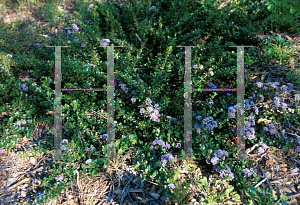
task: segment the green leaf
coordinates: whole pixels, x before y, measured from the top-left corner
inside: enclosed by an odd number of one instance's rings
[[[115,142],[115,146],[118,147],[119,147],[119,145],[121,141],[121,139],[119,139]]]
[[[237,194],[234,195],[230,197],[234,198],[232,199],[239,200],[240,198],[241,197]]]
[[[177,180],[179,172],[179,170],[181,170],[182,165],[180,165],[178,169],[177,169],[174,177],[174,181],[172,182],[175,182]]]
[[[263,193],[261,189],[260,188],[259,186],[257,189],[258,192],[262,194]]]
[[[200,181],[202,185],[206,186],[207,182],[207,178],[205,177],[203,177]]]
[[[280,197],[282,200],[287,201],[288,199],[286,195],[282,194],[281,193]]]

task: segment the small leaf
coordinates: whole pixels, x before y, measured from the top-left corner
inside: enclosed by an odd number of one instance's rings
[[[207,182],[207,178],[205,177],[203,177],[200,181],[202,185],[206,186]]]
[[[237,194],[234,195],[230,197],[234,198],[232,199],[239,200],[240,198],[241,197]]]
[[[288,199],[286,195],[282,194],[281,193],[280,197],[282,200],[287,201]]]

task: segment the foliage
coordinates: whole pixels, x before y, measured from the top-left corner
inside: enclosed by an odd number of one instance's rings
[[[234,189],[248,190],[249,183],[241,171],[254,167],[253,162],[229,160],[236,157],[236,147],[232,146],[236,137],[236,120],[235,115],[237,98],[234,91],[222,92],[205,92],[200,89],[209,87],[228,88],[236,88],[237,62],[236,48],[228,46],[247,45],[261,45],[266,55],[259,54],[258,48],[245,48],[244,58],[245,66],[245,119],[247,123],[246,148],[263,141],[266,145],[281,146],[285,148],[295,148],[283,140],[275,139],[273,127],[275,123],[287,120],[295,126],[299,125],[297,113],[290,115],[288,106],[279,99],[272,101],[271,107],[259,107],[260,103],[279,96],[293,88],[292,84],[279,88],[274,85],[249,84],[250,65],[274,58],[282,60],[291,59],[292,51],[281,39],[263,41],[256,37],[257,30],[264,31],[264,24],[257,20],[270,15],[271,11],[260,13],[258,4],[257,10],[252,8],[256,1],[237,1],[221,9],[217,9],[218,0],[214,4],[209,1],[173,1],[165,0],[155,3],[151,0],[138,3],[130,1],[124,6],[109,1],[104,4],[93,2],[93,6],[85,4],[85,9],[81,8],[74,19],[61,18],[65,27],[73,27],[71,36],[53,39],[44,46],[68,45],[68,48],[62,48],[62,89],[99,88],[107,89],[107,52],[110,46],[122,46],[113,48],[115,60],[114,65],[115,89],[114,97],[115,146],[119,157],[130,147],[138,148],[131,154],[135,157],[134,168],[143,172],[142,181],[151,178],[180,203],[186,195],[190,182],[179,184],[177,179],[181,164],[177,170],[171,169],[173,156],[184,157],[183,143],[192,139],[193,147],[192,156],[200,159],[199,166],[206,164],[212,169],[217,170],[220,174],[220,180],[216,180],[214,186],[227,180],[231,185],[216,195],[216,189],[208,190],[206,177],[198,182],[204,194],[213,196],[205,203],[218,202],[240,196],[229,193]],[[1,126],[1,134],[0,147],[6,149],[14,147],[18,139],[24,136],[30,137],[37,121],[47,121],[53,123],[54,119],[46,118],[46,113],[54,109],[55,78],[53,80],[55,64],[54,48],[48,47],[39,48],[30,53],[19,49],[20,53],[2,41],[13,42],[18,36],[10,36],[12,38],[0,39],[5,51],[0,55],[1,74],[1,88],[0,101],[4,103],[0,108],[0,113],[5,112],[12,117],[4,117]],[[95,175],[99,169],[103,171],[109,166],[118,165],[121,160],[111,161],[106,159],[108,150],[107,143],[102,136],[107,133],[107,93],[93,90],[62,92],[63,142],[61,146],[63,160],[54,162],[50,175],[45,177],[41,185],[47,188],[43,196],[35,202],[42,203],[56,196],[66,185],[70,185],[79,172],[87,173],[91,176]],[[186,45],[193,46],[198,39],[204,39],[207,43],[191,49],[192,53],[191,63],[194,89],[200,90],[192,93],[193,111],[192,138],[184,138],[184,94],[185,54],[186,48],[176,47]],[[29,81],[21,82],[16,75],[22,69],[26,69],[37,78],[37,82]],[[53,144],[45,140],[39,142],[39,149],[46,152],[53,149]],[[87,111],[92,109],[101,113],[101,118],[87,117]],[[58,13],[49,11],[49,17],[54,25]],[[272,124],[258,123],[259,118],[272,119]],[[230,176],[221,176],[226,168]],[[250,177],[257,182],[260,178],[254,175]],[[104,39],[110,39],[109,44],[105,46]],[[257,129],[252,128],[256,121]],[[1,28],[1,32],[9,26]],[[144,70],[134,68],[149,68]],[[224,155],[218,157],[221,151]]]

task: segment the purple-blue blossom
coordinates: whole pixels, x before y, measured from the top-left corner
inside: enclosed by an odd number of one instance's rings
[[[62,145],[60,149],[63,151],[67,150],[66,149],[66,146]]]
[[[145,111],[144,108],[141,108],[140,111],[141,116]]]
[[[223,156],[223,151],[220,149],[214,152],[214,156],[220,158]]]
[[[201,120],[203,118],[201,116],[197,116],[196,118],[197,120]]]
[[[86,164],[88,164],[92,162],[92,159],[88,159],[86,162]]]
[[[261,88],[263,85],[263,83],[259,82],[256,83],[256,84],[258,88]]]
[[[214,165],[217,164],[217,163],[219,159],[218,157],[214,157],[211,159],[211,163]]]
[[[150,11],[155,8],[157,7],[155,6],[153,6],[149,8],[149,12]]]
[[[260,147],[259,146],[258,151],[261,155],[262,154],[266,151],[262,148]]]
[[[260,94],[259,96],[262,101],[264,101],[264,96]]]
[[[288,86],[284,85],[280,88],[283,92],[286,92],[287,91],[287,87]]]
[[[250,170],[246,168],[242,170],[243,174],[247,176],[248,177],[249,177],[253,174],[253,170],[254,171],[252,167]]]
[[[161,158],[163,161],[165,159],[170,161],[175,158],[170,154],[165,154],[167,155],[162,155]]]
[[[73,30],[78,31],[79,29],[77,25],[75,24],[70,25],[72,26]]]
[[[145,103],[147,104],[145,105],[150,105],[152,102],[150,98],[147,98]]]
[[[55,180],[59,182],[63,181],[64,177],[63,175],[60,175],[56,177]]]
[[[175,189],[175,185],[174,184],[170,184],[167,186],[171,189]]]
[[[107,46],[107,44],[111,41],[108,39],[102,39],[101,42],[102,42],[102,46]]]

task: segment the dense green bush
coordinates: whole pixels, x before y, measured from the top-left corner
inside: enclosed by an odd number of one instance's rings
[[[68,44],[69,48],[62,48],[62,88],[107,88],[107,50],[104,39],[109,39],[108,46],[124,46],[120,48],[114,48],[115,92],[115,117],[116,147],[119,153],[123,153],[128,147],[137,146],[135,168],[143,171],[143,180],[148,176],[166,188],[173,173],[167,172],[175,155],[179,158],[183,156],[184,138],[183,132],[184,124],[184,83],[185,49],[176,46],[195,45],[195,40],[205,39],[207,44],[192,49],[192,74],[193,89],[213,87],[222,88],[236,88],[237,58],[236,49],[228,46],[245,45],[258,45],[262,42],[256,37],[258,22],[249,17],[250,3],[234,4],[219,10],[212,4],[201,2],[164,0],[159,2],[149,1],[137,4],[131,1],[125,6],[95,2],[93,7],[88,9],[74,20],[66,19],[65,26],[72,27],[72,36],[59,42],[53,41],[48,46]],[[70,91],[62,93],[63,133],[64,142],[61,148],[65,163],[56,163],[49,176],[44,179],[42,186],[53,186],[52,190],[48,191],[43,200],[48,199],[61,191],[65,184],[70,185],[76,176],[76,167],[80,164],[80,171],[87,172],[92,176],[97,173],[95,168],[109,166],[109,161],[99,159],[107,156],[103,140],[102,135],[107,133],[105,118],[89,119],[85,116],[89,108],[106,114],[107,104],[107,93],[92,91]],[[192,95],[193,103],[193,129],[192,136],[193,148],[192,153],[194,157],[201,159],[199,166],[208,166],[220,174],[220,178],[225,178],[238,189],[247,189],[248,183],[246,176],[252,176],[251,180],[258,180],[258,177],[246,171],[255,165],[247,161],[232,161],[227,158],[236,158],[236,148],[232,146],[236,138],[234,113],[237,99],[235,92],[209,92],[193,91]],[[1,87],[4,91],[0,97],[4,105],[0,111],[13,112],[8,109],[17,109],[18,114],[4,121],[3,132],[11,131],[12,135],[2,138],[0,143],[1,147],[8,148],[15,144],[17,138],[24,135],[29,136],[33,128],[32,115],[44,120],[47,111],[53,110],[54,100],[54,48],[38,48],[28,65],[37,79],[41,80],[39,85],[29,81],[22,83],[5,71],[0,74],[2,79],[9,78]],[[286,104],[275,99],[275,107],[269,108],[261,107],[257,104],[291,89],[293,84],[281,88],[251,84],[247,76],[251,71],[248,67],[263,59],[256,55],[257,49],[245,47],[245,114],[247,122],[246,149],[259,141],[269,145],[280,145],[284,148],[291,148],[284,140],[274,140],[273,125],[257,124],[257,131],[252,127],[261,116],[275,122],[287,118]],[[25,64],[21,57],[16,55],[12,69]],[[281,110],[285,114],[266,114],[266,110]],[[44,149],[54,149],[48,142],[40,142]],[[24,120],[28,123],[20,125],[19,120]],[[298,123],[296,119],[289,119],[291,123]],[[91,130],[97,130],[97,135],[92,135]],[[238,6],[244,6],[245,9],[233,9]],[[3,62],[11,61],[4,56]],[[135,68],[150,68],[143,71]],[[12,103],[11,108],[5,103]]]

